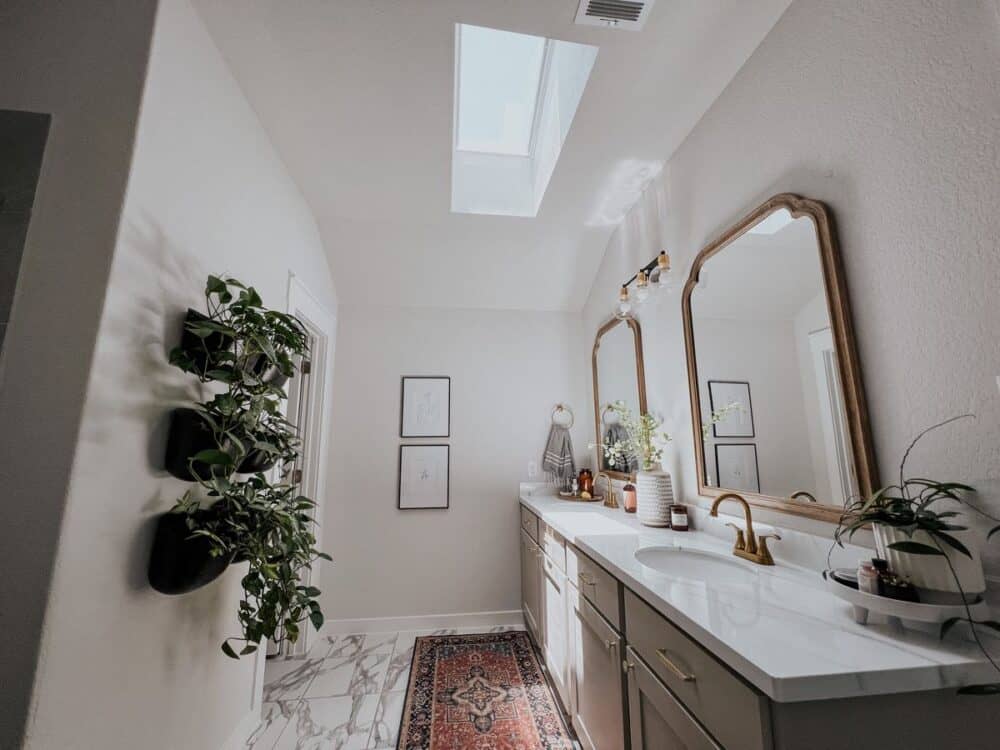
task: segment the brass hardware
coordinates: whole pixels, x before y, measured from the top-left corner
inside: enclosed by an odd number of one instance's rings
[[[620,290],[619,297],[619,302],[628,302],[629,296],[627,287],[623,285]]]
[[[620,507],[617,500],[617,496],[613,488],[611,477],[606,473],[602,472],[597,475],[595,483],[595,490],[597,482],[603,477],[606,481],[607,485],[607,491],[603,505],[609,508],[616,508]]]
[[[596,582],[594,579],[590,579],[585,573],[581,572],[578,575],[578,579],[582,585],[587,586],[596,586]]]
[[[300,374],[307,375],[311,373],[311,360],[305,359],[301,362],[300,369]]]
[[[616,650],[617,646],[617,642],[613,640],[605,640],[605,645],[608,651]]]
[[[750,506],[743,497],[735,493],[726,493],[716,498],[711,507],[710,515],[718,518],[718,506],[727,499],[738,501],[744,508],[746,531],[745,537],[734,523],[726,523],[737,530],[736,540],[734,545],[733,554],[739,557],[761,565],[775,565],[766,543],[767,538],[781,538],[776,534],[761,536],[759,545],[753,529],[752,516]]]
[[[636,281],[637,289],[646,289],[648,286],[648,276],[644,270],[640,270],[636,276]]]
[[[671,266],[670,261],[670,257],[666,251],[661,251],[657,258],[657,265],[661,272],[669,271]]]
[[[799,490],[792,493],[788,499],[793,500],[800,498],[798,497],[803,497],[807,498],[809,502],[816,503],[818,502],[814,495],[804,490]]]
[[[656,653],[660,660],[676,677],[684,682],[694,682],[696,679],[695,675],[686,672],[676,665],[667,655],[665,649],[657,649]]]
[[[295,485],[301,484],[303,477],[303,473],[301,469],[295,469],[292,473],[291,479],[291,483]]]
[[[567,429],[571,429],[575,422],[575,416],[571,408],[567,405],[560,403],[554,407],[550,418],[553,424],[556,424],[555,419],[556,414],[564,412],[568,412],[570,416],[570,421],[568,425],[558,425],[564,427]]]
[[[627,674],[627,673],[635,668],[635,664],[630,662],[626,660],[623,660],[622,665],[623,673]]]

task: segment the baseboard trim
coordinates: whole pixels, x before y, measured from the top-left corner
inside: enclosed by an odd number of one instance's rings
[[[247,741],[258,727],[261,722],[261,713],[259,708],[247,713],[239,722],[223,745],[219,750],[235,750],[244,749],[248,746]]]
[[[520,610],[482,612],[354,619],[328,620],[323,627],[323,634],[347,634],[467,628],[474,627],[523,626],[523,617]]]

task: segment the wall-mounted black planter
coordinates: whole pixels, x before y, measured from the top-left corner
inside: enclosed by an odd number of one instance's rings
[[[278,457],[258,450],[254,450],[249,452],[237,467],[237,472],[243,474],[248,474],[268,471],[277,464]]]
[[[270,364],[267,358],[263,355],[258,354],[252,358],[252,362],[249,364],[248,368],[252,373],[260,378],[262,382],[267,383],[279,388],[283,387],[290,378],[284,374],[276,367]]]
[[[230,563],[230,558],[224,556],[214,557],[210,554],[211,544],[205,537],[192,537],[183,513],[165,513],[158,519],[148,570],[148,580],[153,588],[163,594],[176,595],[191,592],[209,583],[222,574]],[[198,511],[205,514],[209,511]]]
[[[204,371],[207,367],[210,354],[229,350],[233,344],[233,338],[223,333],[213,332],[203,339],[199,337],[187,328],[187,324],[209,321],[209,317],[194,309],[188,309],[186,314],[184,327],[181,340],[181,346],[192,358],[199,371]]]
[[[204,450],[217,448],[213,433],[197,410],[183,408],[172,410],[164,466],[167,471],[176,478],[186,481],[196,481],[197,477],[192,474],[189,458]],[[196,464],[195,469],[202,477],[209,477],[210,467],[205,464]]]

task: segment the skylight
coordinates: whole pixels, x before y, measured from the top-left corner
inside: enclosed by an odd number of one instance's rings
[[[529,156],[547,40],[540,37],[468,25],[459,25],[458,108],[456,148],[462,150],[524,156]]]
[[[452,191],[452,212],[520,216],[536,216],[597,56],[596,47],[489,28],[458,24],[456,30]]]

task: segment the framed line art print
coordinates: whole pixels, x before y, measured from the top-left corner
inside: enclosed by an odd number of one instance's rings
[[[450,438],[450,376],[402,376],[401,384],[400,438]]]
[[[442,444],[401,444],[399,451],[398,506],[399,510],[422,509],[448,509],[450,504],[450,446]]]
[[[708,384],[710,407],[711,412],[734,405],[736,408],[728,411],[722,420],[713,424],[713,438],[754,438],[755,433],[749,383],[745,381],[731,381],[709,380]]]
[[[715,451],[717,487],[727,490],[760,493],[759,471],[756,446],[754,443],[716,443],[714,447]]]

